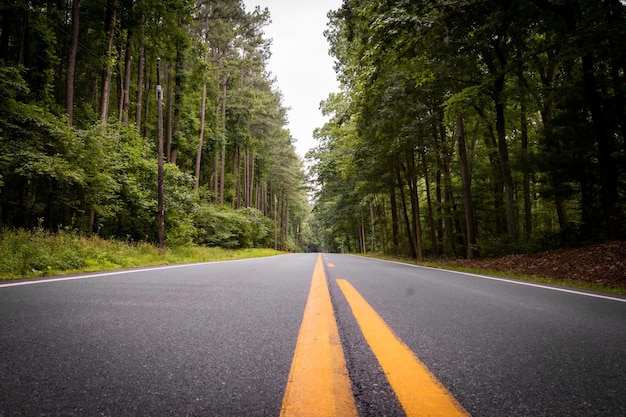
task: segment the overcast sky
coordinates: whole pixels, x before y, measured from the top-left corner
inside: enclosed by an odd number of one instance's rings
[[[329,46],[323,34],[328,20],[326,15],[329,10],[336,10],[341,6],[342,0],[243,0],[247,11],[252,11],[256,5],[269,9],[272,23],[265,28],[265,37],[272,39],[271,51],[272,55],[267,68],[277,79],[277,87],[283,94],[283,105],[288,108],[289,129],[296,142],[296,150],[302,158],[306,152],[317,145],[312,135],[314,129],[323,125],[326,121],[319,110],[319,102],[327,98],[329,93],[338,91],[338,85],[333,68],[333,60],[328,54]]]

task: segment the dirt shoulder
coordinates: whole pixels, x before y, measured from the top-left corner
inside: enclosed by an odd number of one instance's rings
[[[463,260],[455,260],[446,264],[451,266],[484,270],[500,271],[515,274],[520,274],[540,278],[547,278],[560,281],[591,286],[599,286],[626,291],[626,241],[616,241],[581,248],[559,249],[536,254],[511,255],[495,259]]]

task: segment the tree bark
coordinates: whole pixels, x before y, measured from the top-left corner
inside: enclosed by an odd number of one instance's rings
[[[520,120],[521,142],[522,165],[523,177],[524,209],[524,237],[527,242],[529,240],[532,232],[532,210],[530,190],[530,162],[528,156],[528,132],[527,107],[526,86],[524,80],[522,64],[521,63],[518,73],[518,85],[520,89]]]
[[[163,125],[162,102],[162,89],[160,83],[160,57],[157,61],[157,114],[158,158],[158,179],[157,204],[158,214],[157,218],[158,224],[158,245],[162,250],[165,246],[165,227],[164,204],[164,162]]]
[[[113,62],[113,46],[116,16],[116,0],[107,0],[105,28],[106,39],[105,46],[105,56],[104,54],[105,64],[103,70],[101,94],[100,113],[103,125],[106,125],[108,119],[110,94],[111,86]]]
[[[182,103],[182,81],[183,62],[184,56],[180,48],[177,48],[174,79],[175,84],[174,87],[173,121],[173,128],[172,137],[170,140],[170,155],[167,161],[176,165],[178,150],[178,143],[180,132],[180,114]],[[179,19],[179,27],[183,25]]]
[[[171,157],[171,148],[173,129],[172,106],[173,106],[172,97],[172,67],[170,63],[166,67],[166,79],[165,112],[165,145],[164,149],[165,155],[165,161],[170,163]]]
[[[595,74],[593,58],[589,54],[582,57],[584,90],[585,100],[590,112],[592,120],[592,124],[597,146],[600,170],[604,213],[607,236],[609,240],[619,240],[620,232],[619,214],[617,205],[618,197],[618,189],[614,170],[610,138],[604,123],[601,100],[598,93],[595,78]]]
[[[415,256],[416,251],[415,248],[415,243],[413,239],[411,223],[410,219],[409,219],[407,206],[406,199],[404,192],[404,188],[399,167],[396,171],[398,183],[398,185],[400,192],[403,211],[404,218],[407,231],[407,236],[411,252],[411,256]]]
[[[471,178],[470,174],[466,148],[465,133],[463,116],[457,117],[457,140],[459,159],[461,174],[466,230],[466,255],[468,259],[474,259],[474,248],[476,244],[476,239],[474,213],[471,189]]]
[[[74,103],[74,92],[75,80],[76,60],[78,47],[79,27],[79,20],[80,0],[73,0],[72,5],[72,31],[69,54],[68,55],[68,61],[66,79],[66,110],[69,120],[69,124],[71,127],[73,123]]]
[[[202,87],[201,103],[200,110],[200,128],[198,149],[197,151],[195,169],[195,183],[194,187],[195,191],[199,191],[200,174],[202,155],[203,144],[205,128],[206,97],[207,89],[206,83],[204,83]]]
[[[226,111],[227,85],[228,77],[229,76],[225,75],[222,80],[222,118],[221,122],[222,122],[221,128],[222,134],[221,155],[220,162],[220,180],[219,197],[220,205],[224,205],[225,177],[225,170],[226,148]]]
[[[131,72],[132,57],[131,52],[131,32],[129,31],[127,35],[127,40],[126,45],[124,77],[123,91],[123,95],[121,109],[121,119],[124,126],[128,126],[129,120],[129,115],[130,107],[129,109],[130,100],[129,96],[130,92]]]
[[[145,56],[144,38],[145,28],[145,18],[142,13],[141,22],[141,33],[139,37],[139,46],[137,70],[137,88],[135,120],[137,132],[140,133],[141,131],[142,111],[143,95],[143,88]]]
[[[425,184],[425,189],[427,200],[428,217],[429,227],[429,231],[431,242],[431,249],[433,257],[439,257],[439,251],[437,239],[436,234],[436,228],[434,218],[431,196],[429,179],[428,168],[426,161],[426,151],[423,149],[421,153],[422,159],[422,166]]]
[[[414,234],[413,237],[415,244],[415,256],[418,261],[423,260],[423,249],[421,221],[419,197],[417,183],[417,173],[415,163],[415,155],[413,150],[407,151],[408,164],[408,181],[411,194],[411,199],[412,217]]]
[[[396,186],[392,184],[390,187],[390,204],[391,208],[392,238],[392,242],[395,248],[399,245],[398,235],[399,233],[399,226],[397,206],[395,187]]]
[[[505,109],[504,101],[502,94],[504,87],[504,75],[500,75],[495,82],[495,92],[494,97],[496,113],[496,128],[498,148],[499,155],[505,194],[505,204],[506,210],[507,228],[510,238],[514,241],[518,241],[518,230],[514,196],[514,185],[509,160],[508,147],[506,142]]]

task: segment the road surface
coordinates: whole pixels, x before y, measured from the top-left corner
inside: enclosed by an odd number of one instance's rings
[[[89,416],[231,416],[352,415],[369,416],[440,415],[509,416],[626,416],[626,299],[442,271],[343,255],[291,254],[278,257],[147,269],[51,279],[0,283],[0,416],[64,415]]]

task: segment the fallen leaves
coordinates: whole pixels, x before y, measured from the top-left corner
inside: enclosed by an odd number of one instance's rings
[[[495,259],[461,260],[454,261],[454,265],[471,268],[502,271],[512,273],[581,283],[598,284],[608,287],[626,289],[626,241],[614,241],[591,246],[578,248],[558,249],[537,254],[525,254],[511,255]]]

